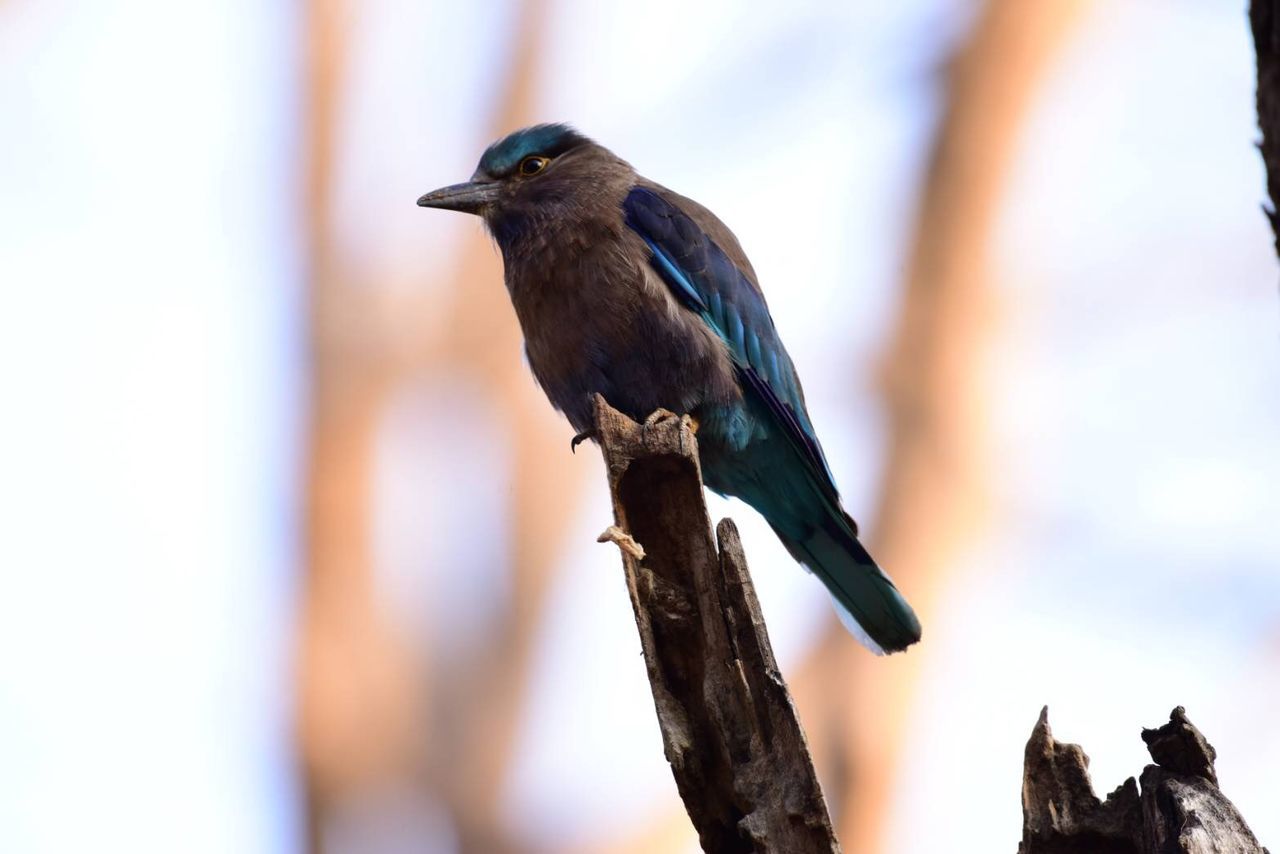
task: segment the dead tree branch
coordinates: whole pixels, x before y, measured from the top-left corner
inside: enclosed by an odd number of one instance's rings
[[[1094,794],[1088,772],[1088,757],[1078,745],[1056,742],[1048,726],[1047,706],[1042,712],[1026,747],[1023,786],[1023,837],[1017,854],[1267,854],[1236,809],[1219,789],[1214,768],[1215,750],[1189,721],[1182,706],[1174,709],[1167,724],[1141,733],[1156,764],[1146,766],[1139,783],[1131,777],[1101,802]]]
[[[1280,204],[1280,0],[1252,0],[1250,7],[1250,20],[1257,56],[1257,112],[1262,138],[1259,144],[1267,174],[1267,184],[1271,205],[1264,208],[1276,237],[1276,250],[1280,255],[1280,220],[1276,212]]]
[[[704,499],[695,438],[687,419],[671,417],[640,426],[595,397],[596,430],[607,467],[616,523],[601,538],[619,545],[667,757],[681,796],[707,852],[836,852],[840,851],[792,700],[775,661],[735,526],[728,518],[720,522],[713,541]]]

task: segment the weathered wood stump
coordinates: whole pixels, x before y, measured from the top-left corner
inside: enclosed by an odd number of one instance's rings
[[[1018,854],[1267,854],[1234,806],[1219,789],[1214,764],[1216,751],[1189,721],[1182,706],[1174,709],[1168,723],[1156,729],[1144,729],[1141,734],[1156,764],[1147,766],[1137,783],[1132,776],[1101,802],[1094,793],[1088,773],[1088,757],[1078,745],[1057,742],[1050,731],[1046,706],[1026,746],[1023,785],[1023,835]]]
[[[665,749],[680,794],[706,852],[840,852],[793,703],[775,660],[736,529],[731,520],[721,520],[713,540],[705,503],[695,436],[687,418],[656,418],[640,426],[595,397],[596,436],[604,453],[616,522],[601,538],[619,544]]]

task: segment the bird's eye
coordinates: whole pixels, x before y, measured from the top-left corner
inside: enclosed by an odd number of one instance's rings
[[[523,159],[520,163],[518,169],[519,174],[523,176],[530,176],[535,175],[544,170],[550,161],[547,158],[539,156],[530,156]]]

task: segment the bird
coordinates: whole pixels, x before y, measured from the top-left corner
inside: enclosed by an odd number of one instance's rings
[[[772,319],[755,272],[733,232],[706,207],[638,174],[629,163],[566,123],[523,127],[487,147],[469,181],[422,194],[417,205],[479,215],[502,256],[506,286],[522,331],[528,365],[549,400],[578,433],[573,444],[592,434],[594,394],[637,421],[661,411],[688,416],[694,427],[705,486],[716,492],[743,500],[763,516],[792,556],[824,583],[847,629],[877,655],[901,651],[921,639],[921,625],[910,605],[859,541],[857,525],[845,510],[807,409],[799,377]]]

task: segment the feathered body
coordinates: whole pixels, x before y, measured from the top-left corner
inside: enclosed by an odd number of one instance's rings
[[[854,523],[844,512],[808,415],[798,375],[775,329],[754,271],[732,232],[706,208],[640,176],[625,161],[563,125],[543,125],[517,132],[487,149],[471,183],[425,195],[419,204],[472,211],[482,215],[503,255],[505,281],[522,329],[531,370],[550,400],[580,433],[591,429],[591,396],[598,392],[616,408],[640,421],[659,408],[695,417],[704,482],[715,491],[739,497],[762,513],[794,556],[823,579],[854,632],[876,651],[896,651],[918,640],[920,627],[909,606],[858,542]]]

